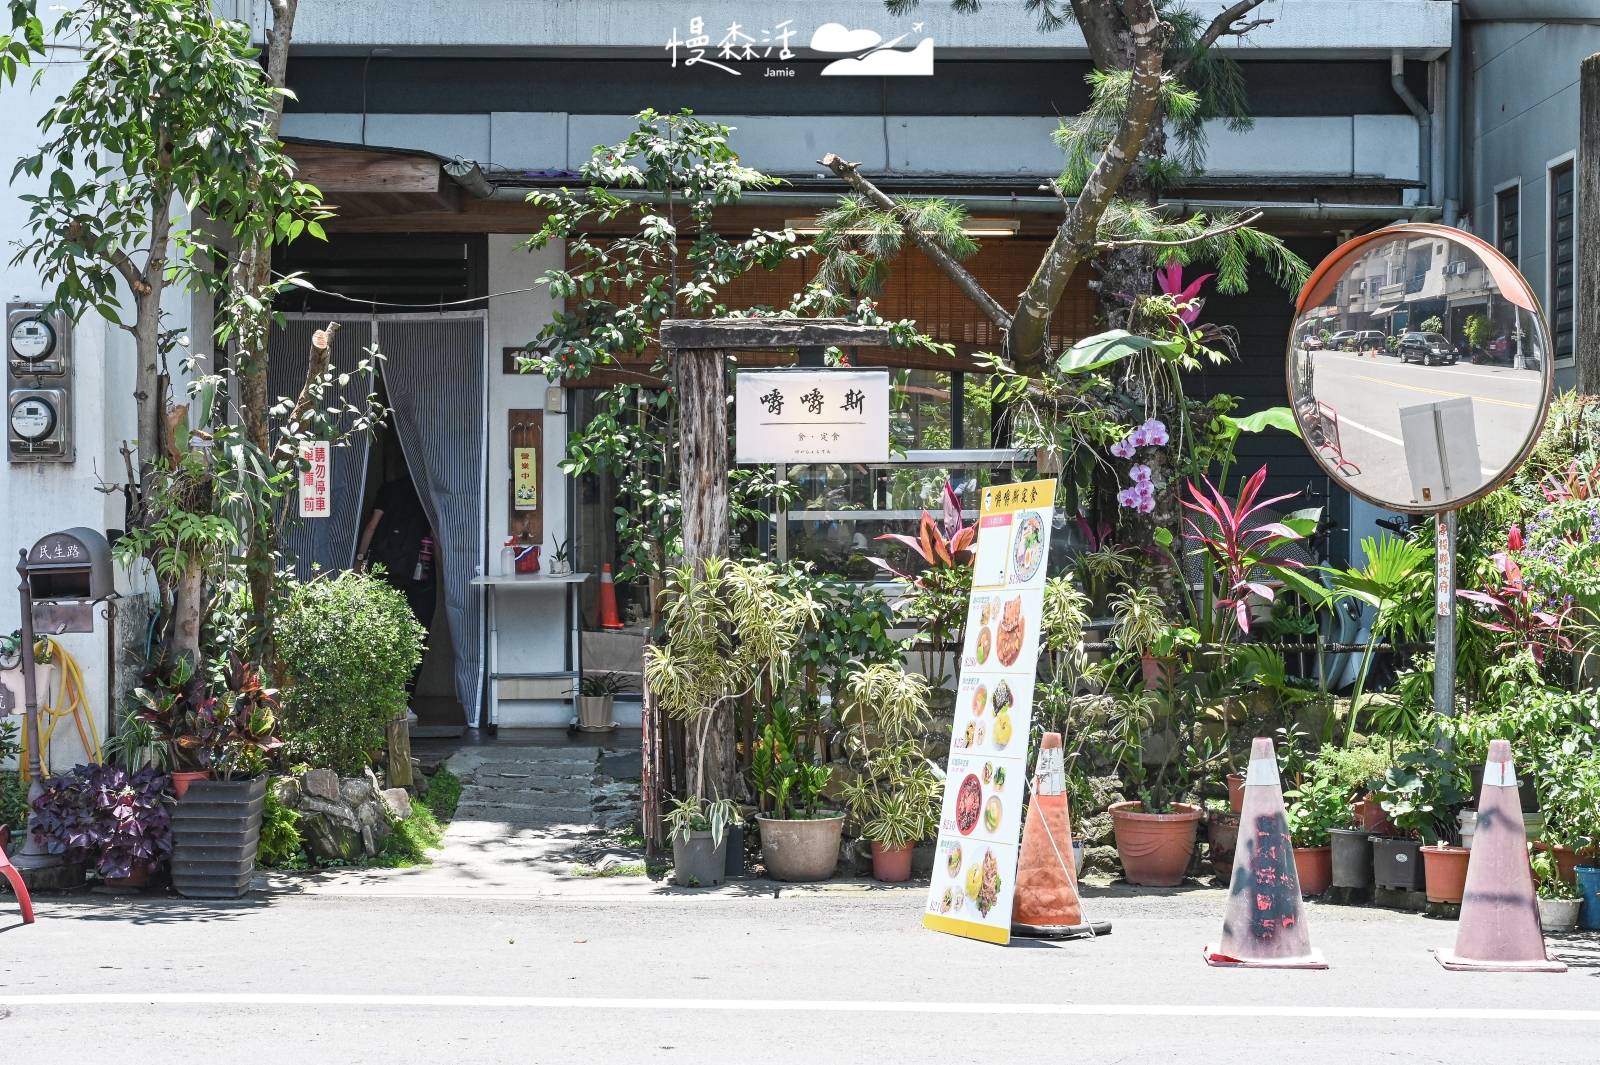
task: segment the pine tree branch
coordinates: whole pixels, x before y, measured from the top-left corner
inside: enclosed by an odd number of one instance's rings
[[[975,278],[927,234],[915,226],[905,225],[905,232],[921,251],[941,269],[974,304],[1002,331],[1011,329],[1012,318]],[[843,160],[829,152],[819,163],[831,170],[854,190],[880,209],[901,216],[900,205],[874,185],[860,173],[859,164]]]
[[[1122,240],[1096,241],[1096,251],[1140,246],[1157,247],[1176,247],[1198,243],[1212,239],[1228,232],[1252,225],[1263,217],[1262,212],[1257,212],[1247,217],[1214,229],[1209,229],[1193,237],[1175,241],[1137,238]]]
[[[1196,41],[1195,46],[1188,57],[1173,66],[1169,73],[1175,79],[1181,78],[1189,69],[1197,57],[1211,47],[1223,36],[1244,36],[1257,27],[1274,23],[1275,19],[1257,19],[1241,26],[1235,25],[1246,15],[1267,0],[1239,0],[1218,15]]]

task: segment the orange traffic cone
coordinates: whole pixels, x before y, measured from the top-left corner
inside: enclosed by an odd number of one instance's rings
[[[1205,947],[1205,960],[1212,966],[1324,969],[1328,966],[1320,951],[1312,948],[1303,911],[1299,882],[1286,817],[1274,746],[1269,738],[1255,738],[1246,780],[1227,909],[1221,943]]]
[[[1084,922],[1073,860],[1070,815],[1065,789],[1061,735],[1047,732],[1041,742],[1017,868],[1011,931],[1014,935],[1059,938],[1110,933],[1110,922]]]
[[[614,583],[609,564],[603,564],[602,568],[599,598],[600,626],[610,629],[620,629],[625,627],[619,618]]]
[[[1547,957],[1527,852],[1525,828],[1509,740],[1492,740],[1478,803],[1478,822],[1468,867],[1455,948],[1436,950],[1436,959],[1447,969],[1485,971],[1565,972],[1568,965]]]

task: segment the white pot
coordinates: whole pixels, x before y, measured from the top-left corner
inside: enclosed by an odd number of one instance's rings
[[[1537,903],[1542,929],[1547,932],[1562,932],[1571,931],[1576,928],[1584,899],[1548,899],[1540,898]]]
[[[581,731],[592,732],[609,731],[614,728],[613,715],[614,697],[609,695],[603,696],[578,696],[576,700],[578,716],[578,726]]]
[[[1072,847],[1074,867],[1074,876],[1080,879],[1084,864],[1086,848],[1084,839],[1074,838],[1072,842]]]
[[[1471,850],[1478,815],[1476,810],[1463,810],[1458,813],[1457,817],[1461,839],[1461,845],[1467,849]]]

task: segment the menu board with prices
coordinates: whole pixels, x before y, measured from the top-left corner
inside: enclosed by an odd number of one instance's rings
[[[923,920],[925,928],[1002,944],[1009,941],[1028,759],[1028,748],[1056,480],[987,487],[982,490],[972,592],[969,601],[936,858]]]

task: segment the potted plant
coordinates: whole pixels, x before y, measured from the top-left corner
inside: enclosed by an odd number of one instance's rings
[[[906,881],[910,876],[912,852],[916,844],[936,835],[942,796],[942,783],[931,769],[919,742],[927,723],[925,679],[896,665],[879,664],[853,671],[846,685],[842,714],[843,738],[850,766],[858,775],[841,789],[849,813],[871,844],[875,879],[888,882]]]
[[[249,892],[258,845],[267,784],[267,756],[283,745],[274,733],[277,725],[276,690],[262,687],[258,669],[230,650],[225,677],[226,689],[220,696],[209,696],[194,703],[180,718],[176,739],[177,747],[212,776],[192,783],[172,813],[173,833],[172,881],[175,888],[186,897],[235,898]]]
[[[1585,929],[1600,929],[1600,865],[1595,860],[1600,851],[1600,753],[1593,750],[1579,752],[1569,740],[1566,748],[1552,753],[1551,764],[1544,779],[1551,794],[1546,795],[1559,836],[1575,853],[1577,864],[1574,870],[1577,890],[1584,900],[1579,925]]]
[[[1430,901],[1459,903],[1463,894],[1469,850],[1439,842],[1452,820],[1450,807],[1466,799],[1455,766],[1437,750],[1431,748],[1403,754],[1396,765],[1390,767],[1376,793],[1378,800],[1396,827],[1407,834],[1400,838],[1373,837],[1375,878],[1378,885],[1402,890],[1426,890]]]
[[[159,661],[151,665],[142,676],[140,686],[131,692],[132,705],[121,734],[113,740],[113,756],[124,764],[137,761],[170,770],[171,787],[176,798],[182,799],[193,782],[207,779],[211,776],[209,767],[198,767],[189,755],[194,748],[179,745],[178,738],[188,714],[205,696],[205,679],[197,675],[192,663],[186,658],[179,658],[169,668]]]
[[[111,885],[142,888],[173,849],[169,817],[160,799],[168,781],[165,774],[149,766],[130,775],[122,767],[111,765],[80,765],[68,774],[43,781],[41,794],[34,800],[33,834],[49,853],[62,855],[68,863],[93,862],[95,870]]]
[[[1584,900],[1572,885],[1561,876],[1554,855],[1548,851],[1539,851],[1531,855],[1531,865],[1536,883],[1537,904],[1542,928],[1547,932],[1569,932],[1577,927]]]
[[[1331,830],[1348,825],[1349,812],[1348,797],[1336,781],[1311,775],[1296,789],[1285,793],[1285,798],[1293,801],[1285,808],[1301,891],[1304,896],[1319,896],[1333,884]]]
[[[666,817],[666,821],[673,850],[674,882],[682,887],[705,887],[721,885],[727,874],[726,846],[729,827],[739,822],[738,806],[730,799],[721,798],[705,801],[690,797],[674,802]]]
[[[562,576],[572,573],[572,566],[570,556],[571,541],[552,537],[552,543],[551,556],[548,562],[547,570],[548,576]]]
[[[700,572],[689,566],[668,569],[664,586],[661,628],[663,639],[644,648],[644,666],[647,679],[663,711],[684,722],[689,741],[688,794],[675,808],[671,822],[676,867],[679,844],[694,843],[693,833],[703,831],[714,850],[722,846],[716,823],[733,821],[724,791],[732,791],[732,732],[727,713],[730,704],[764,684],[775,686],[817,612],[815,601],[805,591],[782,590],[778,571],[769,563],[703,559]],[[708,779],[707,753],[716,734],[719,753],[713,769],[726,761],[728,776]],[[725,866],[718,865],[717,879],[725,874]]]
[[[1198,634],[1187,630],[1195,639],[1185,640],[1176,635],[1180,630],[1168,619],[1166,603],[1154,589],[1123,584],[1121,592],[1111,597],[1113,620],[1110,639],[1124,651],[1139,656],[1144,687],[1152,691],[1171,687],[1175,666],[1175,654],[1180,645],[1198,643]]]
[[[900,571],[880,557],[866,560],[908,585],[899,610],[917,625],[920,673],[931,682],[930,700],[941,714],[954,705],[954,693],[946,687],[945,656],[951,648],[959,649],[968,614],[977,526],[963,524],[960,503],[948,481],[944,484],[942,522],[937,522],[924,510],[916,537],[890,533],[876,539],[897,541],[909,548],[926,567],[914,575]]]
[[[772,706],[772,718],[754,744],[751,769],[763,812],[757,815],[764,863],[769,877],[790,882],[820,881],[831,877],[839,859],[844,815],[821,808],[820,796],[831,774],[831,768],[814,763],[809,745],[796,736],[794,711],[781,699]]]
[[[607,672],[599,675],[586,675],[579,679],[574,691],[578,717],[578,730],[586,732],[606,732],[614,729],[613,711],[615,696],[632,690],[631,681],[621,673]]]

